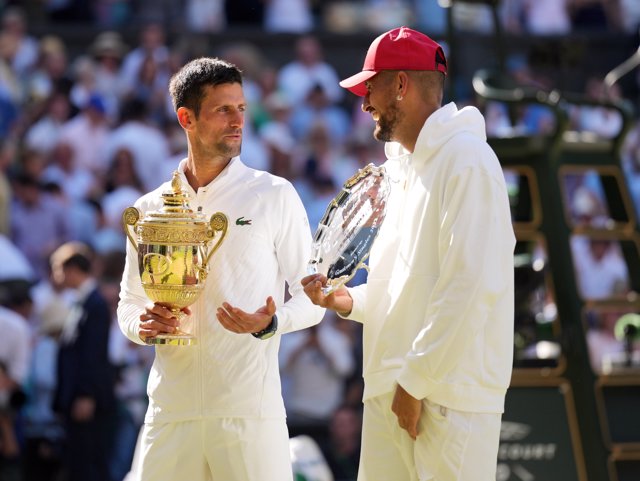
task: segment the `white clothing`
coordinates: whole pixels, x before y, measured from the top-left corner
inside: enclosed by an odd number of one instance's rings
[[[422,412],[418,425],[418,438],[414,441],[399,425],[396,417],[391,408],[393,393],[389,393],[366,401],[364,407],[362,443],[358,481],[375,481],[382,480],[405,481],[495,481],[501,421],[501,414],[457,411],[434,403],[426,399],[422,401]],[[383,437],[378,432],[385,432]]]
[[[106,171],[107,164],[103,160],[102,154],[109,131],[106,122],[95,124],[91,122],[86,114],[80,113],[65,123],[61,128],[59,138],[59,143],[62,142],[69,144],[73,149],[74,167],[84,169],[96,173],[102,173]]]
[[[163,175],[165,171],[163,167],[164,162],[171,157],[168,140],[159,129],[138,121],[128,121],[111,132],[106,141],[104,149],[104,165],[109,166],[118,150],[125,148],[129,150],[133,156],[135,170],[138,177],[148,191],[155,189],[168,178]]]
[[[614,241],[607,249],[601,259],[596,259],[591,250],[589,237],[573,235],[570,239],[579,292],[582,298],[600,300],[622,295],[627,292],[629,285],[629,277],[628,268],[620,249],[620,245]]]
[[[13,310],[0,306],[0,332],[2,332],[2,336],[0,336],[0,362],[4,367],[6,373],[16,383],[21,384],[26,380],[29,370],[31,351],[31,335],[27,320]]]
[[[363,323],[365,400],[393,391],[397,382],[416,399],[426,399],[449,408],[469,412],[501,413],[512,370],[514,303],[513,251],[515,243],[504,176],[497,158],[486,142],[484,119],[475,107],[459,109],[451,102],[433,113],[427,120],[418,137],[414,153],[410,154],[397,143],[386,143],[387,166],[392,178],[392,192],[388,202],[387,215],[372,249],[367,283],[350,289],[354,307],[349,317]]]
[[[306,274],[306,265],[310,255],[311,236],[304,207],[291,184],[284,179],[248,168],[237,156],[210,184],[194,192],[184,176],[186,160],[181,161],[179,169],[184,191],[189,192],[191,209],[201,208],[207,216],[219,211],[227,215],[229,223],[226,237],[217,252],[211,257],[209,274],[202,294],[192,306],[190,320],[184,328],[191,331],[198,339],[197,345],[181,347],[158,345],[148,384],[150,402],[145,421],[151,424],[223,417],[264,418],[285,418],[285,412],[281,394],[277,355],[281,334],[310,326],[321,321],[324,310],[313,305],[304,293],[300,281]],[[250,313],[264,305],[268,296],[273,296],[277,307],[278,334],[267,340],[259,340],[248,334],[238,334],[228,331],[217,321],[216,310],[225,301]],[[122,282],[118,314],[120,327],[127,337],[138,344],[143,344],[138,335],[139,317],[148,301],[140,282],[137,254],[128,242],[126,266]],[[169,181],[134,204],[144,213],[162,208],[161,193],[171,189]],[[290,299],[285,303],[285,282],[289,285]]]
[[[126,481],[174,481],[178,480],[229,481],[292,481],[292,471],[289,452],[289,438],[285,419],[208,418],[204,420],[162,424],[155,424],[143,426],[136,453],[145,453],[155,449],[156,456],[135,456],[131,473],[126,477]]]
[[[291,418],[294,414],[318,421],[328,421],[335,410],[343,401],[346,378],[353,372],[355,365],[351,343],[347,335],[335,328],[329,320],[325,320],[315,329],[319,348],[304,346],[312,334],[310,329],[287,334],[281,339],[280,360],[281,371],[289,378],[289,396],[284,400]],[[304,350],[289,364],[293,353],[301,348]]]
[[[142,194],[139,190],[131,186],[123,185],[104,195],[101,202],[107,228],[121,230],[122,222],[122,214],[125,209],[136,201]],[[170,178],[170,175],[164,178]]]
[[[96,182],[94,175],[90,171],[83,167],[78,166],[73,168],[70,172],[64,170],[54,163],[46,167],[41,175],[44,182],[52,182],[58,185],[62,190],[67,198],[73,201],[83,200],[89,196]]]
[[[147,57],[152,57],[158,69],[157,77],[168,75],[168,70],[167,65],[169,61],[170,53],[168,47],[164,45],[159,45],[150,50],[140,46],[127,53],[123,60],[120,70],[118,82],[121,95],[125,95],[131,92],[136,86],[138,81],[141,68]]]
[[[266,3],[265,10],[264,25],[266,32],[271,32],[304,33],[310,31],[313,27],[313,18],[309,0],[271,0]]]
[[[188,0],[186,4],[186,13],[185,15],[187,24],[190,31],[207,33],[223,31],[226,26],[224,2],[221,0]]]
[[[566,0],[525,0],[526,20],[526,24],[527,32],[536,35],[564,35],[569,33],[571,29],[571,23],[567,8],[567,4]]]
[[[28,260],[19,248],[4,234],[0,234],[0,256],[3,260],[0,269],[0,280],[18,279],[35,280],[36,276]]]
[[[56,145],[63,125],[63,123],[49,116],[45,116],[31,126],[27,131],[25,137],[25,144],[30,148],[46,155],[48,155],[52,152]]]

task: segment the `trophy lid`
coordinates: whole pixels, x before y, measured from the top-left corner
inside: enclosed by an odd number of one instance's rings
[[[189,195],[182,187],[182,183],[179,172],[175,170],[171,182],[171,190],[167,190],[162,193],[163,205],[159,210],[151,211],[146,214],[142,222],[146,223],[153,222],[159,222],[163,223],[167,222],[206,223],[208,222],[205,216],[201,211],[194,211],[189,204]]]

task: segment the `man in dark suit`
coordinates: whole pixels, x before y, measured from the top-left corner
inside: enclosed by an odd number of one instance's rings
[[[110,450],[110,427],[113,423],[115,406],[114,383],[114,373],[108,357],[108,342],[111,316],[107,303],[98,289],[98,285],[92,274],[92,256],[87,246],[76,242],[63,244],[51,256],[52,275],[57,282],[77,291],[77,300],[65,323],[60,339],[57,370],[57,386],[53,407],[64,419],[67,437],[65,463],[69,473],[69,481],[108,481],[108,458]]]

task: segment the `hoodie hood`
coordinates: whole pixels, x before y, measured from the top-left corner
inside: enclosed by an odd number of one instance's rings
[[[428,153],[439,148],[452,138],[462,133],[473,135],[486,142],[486,130],[484,118],[476,107],[468,106],[459,110],[455,104],[451,102],[442,107],[429,116],[419,134],[413,157],[414,159],[429,158]],[[385,146],[385,154],[389,160],[411,154],[402,145],[396,142],[388,142]]]

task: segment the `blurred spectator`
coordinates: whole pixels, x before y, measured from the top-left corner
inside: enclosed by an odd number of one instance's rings
[[[68,223],[64,207],[50,196],[41,192],[39,181],[27,175],[19,175],[13,184],[15,195],[12,206],[11,234],[13,242],[25,255],[39,278],[47,276],[48,270],[47,264],[49,256],[53,250],[70,238]]]
[[[371,163],[375,165],[381,164],[384,157],[383,146],[373,138],[370,130],[366,132],[353,132],[349,139],[347,139],[344,150],[337,156],[332,165],[332,177],[337,189],[341,186],[360,169]]]
[[[259,138],[264,142],[269,154],[269,162],[265,169],[270,172],[288,179],[292,181],[296,174],[294,171],[292,158],[296,146],[296,142],[292,133],[289,121],[291,112],[291,106],[286,96],[274,91],[264,101],[265,108],[269,119],[265,121],[258,131]]]
[[[52,291],[37,313],[40,323],[34,335],[33,350],[28,381],[27,401],[24,414],[25,423],[24,430],[25,443],[24,470],[24,481],[59,481],[62,471],[61,453],[64,440],[64,429],[58,417],[53,410],[53,401],[57,381],[56,368],[58,349],[58,340],[66,319],[70,312],[70,302],[60,293]]]
[[[14,174],[24,174],[38,180],[41,179],[44,171],[47,166],[50,159],[37,150],[22,150],[20,153],[14,166]]]
[[[125,209],[134,204],[137,199],[145,192],[144,187],[135,169],[135,164],[132,152],[127,147],[121,147],[115,153],[106,176],[106,192],[101,201],[102,208],[104,212],[105,222],[104,228],[119,234],[118,236],[123,242],[122,248],[124,248],[124,238],[122,234],[122,214]]]
[[[314,20],[311,8],[311,0],[266,0],[265,5],[264,28],[267,32],[274,33],[306,33],[312,30],[314,26]]]
[[[613,138],[621,131],[623,122],[621,114],[617,111],[605,106],[576,105],[571,111],[573,127],[582,132],[592,132],[602,138]],[[586,81],[585,96],[587,100],[598,102],[606,102],[619,101],[622,97],[619,84],[614,84],[610,89],[606,89],[603,77],[590,76]]]
[[[152,346],[135,344],[122,335],[117,322],[116,313],[122,273],[124,269],[125,256],[123,243],[122,249],[106,252],[100,257],[101,271],[99,278],[101,291],[110,309],[112,319],[109,342],[109,357],[116,370],[116,384],[115,389],[118,408],[114,429],[115,433],[110,463],[111,481],[121,481],[130,470],[139,429],[142,425],[148,402],[146,388],[149,371],[155,354]]]
[[[280,352],[281,371],[286,379],[284,397],[287,410],[287,421],[291,435],[309,434],[320,443],[327,436],[327,424],[334,410],[341,404],[344,397],[345,380],[353,371],[355,364],[350,339],[341,331],[335,327],[334,315],[328,314],[321,324],[301,331],[290,333],[282,337]]]
[[[24,12],[20,7],[14,6],[10,6],[5,9],[2,15],[2,30],[11,36],[14,40],[16,45],[14,54],[12,59],[11,66],[19,79],[24,80],[36,64],[38,57],[38,43],[36,39],[27,33],[27,18]]]
[[[503,10],[505,29],[510,32],[518,34],[523,33],[534,35],[565,35],[569,33],[571,29],[571,23],[567,7],[567,0],[507,0],[503,2]]]
[[[297,182],[295,185],[304,201],[305,208],[307,212],[310,227],[312,235],[315,233],[329,204],[339,192],[331,177],[317,176],[310,176],[302,179],[305,183]]]
[[[96,94],[96,84],[97,80],[96,73],[96,64],[92,57],[87,55],[80,55],[73,60],[70,66],[72,82],[73,82],[69,95],[70,100],[74,107],[78,110],[82,109],[89,101],[92,95]]]
[[[107,168],[102,153],[110,130],[106,115],[106,107],[102,98],[98,95],[92,94],[83,106],[81,111],[62,126],[60,134],[60,142],[69,145],[72,151],[73,159],[73,169],[80,169],[85,170],[96,176],[102,176]]]
[[[456,29],[465,32],[472,32],[484,34],[491,34],[494,30],[493,20],[490,5],[486,2],[472,2],[456,1],[451,6],[452,10],[451,14],[453,23]]]
[[[27,148],[40,152],[47,157],[51,154],[55,147],[61,134],[63,125],[69,120],[72,109],[68,96],[63,92],[59,91],[55,91],[46,99],[43,115],[25,131],[24,144]]]
[[[320,446],[331,471],[336,481],[357,481],[360,453],[360,443],[362,423],[362,413],[358,408],[344,404],[336,409],[332,415],[329,425],[329,436],[326,442]]]
[[[604,190],[598,172],[591,170],[584,172],[568,173],[563,176],[565,199],[564,199],[569,211],[571,224],[575,226],[601,228],[606,227],[610,220],[605,198]]]
[[[45,101],[54,91],[70,89],[72,82],[69,77],[67,49],[62,39],[56,36],[46,35],[40,39],[38,61],[27,81],[27,96],[30,102],[37,105]]]
[[[627,266],[618,243],[608,239],[591,238],[583,236],[571,236],[571,246],[577,283],[579,288],[579,292],[582,298],[592,300],[601,300],[615,297],[619,298],[625,295],[629,290],[629,275]]]
[[[262,103],[266,102],[266,97],[270,92],[264,92],[261,83],[261,78],[268,68],[267,62],[259,50],[253,45],[247,42],[238,42],[226,46],[222,49],[220,57],[237,66],[243,72],[243,89],[248,108],[248,114],[255,127],[259,128],[260,122],[256,120],[256,116],[261,114]]]
[[[125,89],[122,93],[123,102],[127,102],[132,100],[136,100],[143,104],[147,113],[145,120],[157,127],[161,126],[165,123],[166,101],[166,94],[169,82],[169,69],[158,64],[152,55],[148,55],[143,60],[137,73],[134,84],[128,89]]]
[[[614,373],[624,367],[628,367],[628,354],[631,354],[631,361],[636,367],[640,366],[640,343],[634,342],[631,353],[627,353],[624,341],[616,338],[615,327],[621,316],[627,313],[616,309],[611,310],[607,309],[587,311],[587,318],[589,322],[586,337],[591,367],[596,375],[606,375]]]
[[[330,102],[339,102],[342,98],[343,94],[338,84],[339,80],[334,67],[324,61],[322,48],[316,37],[307,35],[301,37],[296,41],[295,48],[296,58],[282,67],[279,72],[278,79],[279,90],[287,94],[293,106],[303,102],[313,87],[319,84],[323,87],[325,93]]]
[[[364,14],[364,26],[370,30],[379,32],[391,29],[401,25],[406,25],[413,22],[413,11],[408,0],[366,0]],[[457,8],[460,6],[454,3],[453,8]]]
[[[224,7],[224,0],[187,0],[186,5],[186,25],[190,31],[208,33],[223,31],[226,25],[226,19]]]
[[[108,464],[111,440],[110,435],[115,412],[114,375],[108,356],[108,346],[111,317],[108,305],[100,291],[96,280],[92,274],[93,262],[92,255],[86,246],[78,243],[66,243],[59,247],[51,256],[52,273],[57,282],[76,291],[76,301],[65,321],[60,337],[57,367],[57,384],[54,399],[54,410],[62,416],[67,436],[63,461],[69,475],[69,481],[100,481],[109,479]]]
[[[164,78],[169,76],[168,69],[169,53],[169,49],[165,43],[165,33],[164,28],[159,24],[155,23],[151,23],[146,25],[141,29],[140,34],[139,45],[125,55],[121,68],[120,79],[120,85],[123,96],[134,91],[139,78],[143,69],[143,65],[148,57],[152,59],[154,67],[159,78]]]
[[[119,113],[119,106],[121,90],[119,78],[122,59],[128,49],[121,36],[118,32],[112,31],[104,31],[97,35],[89,50],[95,61],[95,92],[104,100],[108,116],[110,120],[115,120]]]
[[[66,212],[71,240],[79,241],[90,244],[97,231],[97,216],[89,200],[82,198],[75,198],[69,197],[65,191],[55,182],[45,182],[41,189],[52,198],[61,204]]]
[[[309,137],[315,126],[320,123],[324,125],[329,137],[329,141],[336,146],[340,146],[350,134],[351,122],[348,115],[342,107],[333,103],[329,98],[322,84],[316,84],[311,87],[303,102],[298,103],[294,108],[290,119],[290,123],[294,136],[299,140]]]
[[[31,314],[32,302],[29,292],[30,283],[22,279],[1,281],[0,286],[0,328],[3,334],[0,339],[0,479],[11,481],[20,481],[20,464],[21,448],[19,444],[16,427],[17,415],[25,402],[24,386],[27,376],[31,354],[29,326],[27,320]]]
[[[149,191],[154,189],[166,180],[163,164],[170,157],[169,144],[163,132],[149,122],[147,114],[147,104],[140,99],[133,98],[122,104],[120,124],[109,134],[102,153],[106,165],[115,158],[116,151],[125,148],[133,155],[135,171],[145,190]]]
[[[320,119],[315,122],[310,128],[303,140],[305,149],[302,153],[296,171],[306,179],[310,179],[314,177],[333,179],[335,163],[341,156],[341,146],[331,139],[328,123]]]
[[[66,198],[75,201],[86,198],[94,187],[95,181],[94,175],[84,167],[76,164],[74,152],[74,146],[70,144],[68,140],[60,139],[51,154],[50,159],[50,164],[44,170],[40,179],[46,183],[56,183],[62,190]]]

